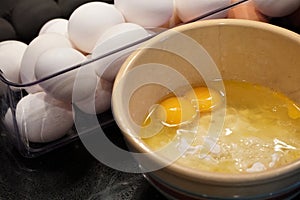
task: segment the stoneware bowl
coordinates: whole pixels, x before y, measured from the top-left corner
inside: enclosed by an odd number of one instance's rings
[[[115,119],[130,147],[141,153],[151,152],[133,132],[133,124],[141,124],[150,106],[169,92],[173,85],[180,86],[180,81],[176,78],[184,77],[191,85],[209,81],[214,78],[219,78],[218,73],[225,80],[244,80],[248,82],[260,84],[281,92],[300,105],[300,35],[285,29],[265,23],[245,20],[229,19],[216,19],[197,22],[180,26],[162,33],[144,44],[142,48],[133,53],[122,66],[115,81],[112,100],[112,108]],[[161,192],[171,199],[253,199],[290,198],[298,192],[300,187],[300,160],[281,167],[257,173],[237,174],[215,173],[197,170],[174,163],[153,171],[145,171],[145,177]],[[200,47],[194,47],[196,42],[208,52],[217,67],[216,71],[210,61]],[[204,64],[202,73],[196,70],[194,64],[198,62]],[[154,153],[150,158],[154,162],[161,163],[161,158]],[[168,69],[172,69],[177,73],[176,77],[169,73]],[[199,61],[197,56],[199,52]]]

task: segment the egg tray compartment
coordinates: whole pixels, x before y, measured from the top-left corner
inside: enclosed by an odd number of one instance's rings
[[[54,141],[46,143],[36,143],[28,141],[25,136],[20,134],[17,122],[15,113],[17,104],[22,98],[28,94],[24,89],[17,89],[12,90],[8,85],[6,92],[7,93],[0,98],[0,128],[1,134],[7,137],[13,146],[23,157],[30,158],[34,158],[64,146],[73,142],[80,138],[77,133],[75,125],[62,137]],[[113,116],[111,110],[109,110],[97,115],[97,117],[99,124],[104,131],[114,125],[114,121]],[[12,127],[10,128],[6,126],[5,119],[5,115],[9,109],[11,109],[12,115]],[[75,119],[78,114],[82,117],[90,117],[91,115],[83,112],[74,106],[73,109],[75,109]],[[95,130],[100,127],[87,127],[85,131],[81,131],[80,135],[84,136]]]

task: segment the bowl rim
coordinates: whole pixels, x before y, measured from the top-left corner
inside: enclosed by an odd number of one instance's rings
[[[175,163],[171,164],[164,168],[167,172],[185,179],[197,182],[198,181],[204,181],[222,184],[245,185],[252,185],[265,182],[272,182],[276,180],[283,179],[291,176],[295,176],[296,173],[300,174],[300,157],[299,159],[289,164],[272,169],[269,169],[265,171],[253,173],[228,173],[204,171],[185,166]],[[263,30],[287,38],[300,45],[300,35],[287,29],[274,25],[263,22],[255,21],[244,19],[210,19],[208,20],[204,20],[182,25],[172,28],[174,31],[182,32],[193,29],[216,26],[229,26],[246,27]],[[115,79],[116,84],[129,69],[130,70],[132,62],[139,57],[139,55],[143,53],[143,48],[151,48],[151,44],[156,42],[161,38],[171,33],[167,30],[143,44],[139,49],[132,53],[122,65]],[[140,145],[137,139],[135,139],[126,133],[126,128],[122,123],[117,116],[118,111],[114,109],[114,105],[118,104],[118,99],[114,98],[114,93],[115,83],[114,86],[112,96],[112,111],[116,122],[122,132],[128,143],[140,152],[145,153],[152,151],[144,145]],[[154,159],[161,160],[156,158]]]

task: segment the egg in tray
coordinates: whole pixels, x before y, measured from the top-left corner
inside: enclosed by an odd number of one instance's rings
[[[6,128],[7,134],[12,137],[12,142],[24,156],[33,157],[63,145],[77,138],[74,123],[76,119],[76,110],[87,115],[97,115],[101,124],[108,124],[113,121],[110,111],[110,102],[114,79],[122,63],[132,51],[136,49],[138,45],[98,60],[95,59],[119,47],[147,37],[153,33],[153,28],[164,29],[171,28],[215,9],[226,6],[238,1],[232,0],[189,1],[181,0],[129,0],[99,1],[83,0],[79,1],[65,0],[12,0],[1,2],[0,10],[0,41],[0,67],[2,74],[9,82],[0,82],[1,108],[1,119]],[[265,5],[258,0],[253,0],[231,9],[213,15],[207,18],[244,18],[262,21],[269,21],[267,15],[286,15],[291,13],[299,7],[300,1],[287,8],[273,11],[267,10]],[[87,64],[83,67],[79,67],[69,70],[73,66],[79,66],[81,62]],[[61,72],[57,77],[53,74]],[[88,61],[94,59],[93,63]]]

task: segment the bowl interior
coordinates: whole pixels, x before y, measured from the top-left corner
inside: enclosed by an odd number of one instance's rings
[[[128,134],[132,129],[132,121],[137,124],[141,124],[151,105],[155,103],[164,96],[170,92],[170,88],[157,83],[157,79],[151,79],[151,77],[165,77],[165,83],[168,85],[176,85],[176,87],[187,82],[177,80],[176,76],[172,77],[167,70],[159,70],[161,66],[173,69],[184,77],[189,84],[194,85],[201,85],[206,84],[213,76],[209,78],[198,72],[190,61],[184,56],[166,50],[166,45],[172,44],[172,49],[179,49],[185,55],[198,53],[177,38],[172,40],[172,36],[180,34],[186,36],[202,46],[211,57],[216,65],[223,80],[236,80],[245,81],[262,85],[283,93],[300,105],[300,75],[299,70],[300,56],[300,36],[290,31],[268,24],[246,20],[226,19],[219,19],[217,20],[208,20],[181,26],[165,32],[147,42],[142,48],[131,55],[123,65],[116,79],[114,89],[112,100],[113,111],[116,121],[121,129],[124,133],[126,138],[138,151],[145,152],[150,151],[140,141]],[[175,164],[171,166],[183,173],[191,173],[190,176],[199,176],[199,171],[187,170]],[[292,167],[287,166],[275,170],[291,170],[300,167],[299,159]],[[204,63],[203,69],[210,71],[209,63]],[[269,171],[263,172],[268,176]],[[125,77],[132,72],[132,76]],[[244,175],[253,177],[256,175]],[[116,87],[123,88],[117,90]],[[148,66],[157,66],[152,68]],[[172,42],[167,42],[171,39]]]

